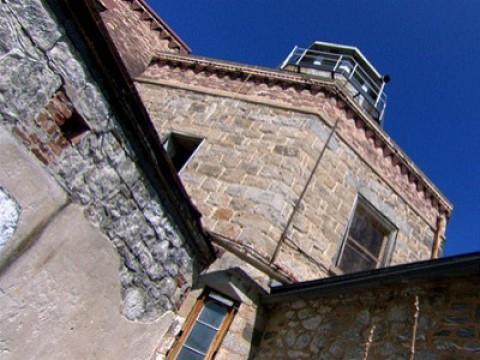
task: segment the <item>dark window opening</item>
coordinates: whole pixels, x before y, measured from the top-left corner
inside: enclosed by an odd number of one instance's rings
[[[60,130],[65,138],[72,143],[77,143],[80,139],[83,134],[90,130],[89,126],[87,124],[79,114],[74,110],[72,114],[68,119],[67,118],[61,126],[60,124]]]
[[[377,268],[384,265],[391,237],[394,232],[394,227],[377,211],[364,200],[360,198],[356,206],[353,217],[348,228],[337,264],[338,268],[344,273],[349,273]]]
[[[164,147],[172,162],[178,173],[184,167],[198,147],[202,141],[202,139],[180,134],[175,133],[171,133],[167,138],[164,143]]]
[[[109,9],[108,8],[108,7],[111,8],[110,0],[95,0],[95,2],[94,4],[98,12],[103,12]]]

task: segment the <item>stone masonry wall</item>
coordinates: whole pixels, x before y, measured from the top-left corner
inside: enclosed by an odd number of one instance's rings
[[[477,295],[480,289],[478,276],[471,278],[461,278],[444,282],[418,283],[380,288],[375,290],[351,290],[343,294],[328,295],[276,304],[268,313],[268,319],[261,343],[256,353],[255,359],[341,359],[355,360],[384,359],[412,359],[411,354],[417,360],[478,359],[480,352],[480,302]],[[416,332],[412,347],[414,328]]]
[[[205,227],[242,244],[266,259],[270,260],[296,202],[305,186],[316,161],[321,154],[332,128],[316,115],[191,91],[152,84],[136,83],[141,95],[160,134],[164,136],[173,131],[204,138],[194,157],[182,171],[180,175],[195,204],[202,211]],[[392,260],[394,264],[429,258],[433,237],[432,227],[400,196],[352,150],[347,143],[335,134],[330,141],[301,203],[290,225],[276,263],[299,281],[327,276],[337,256],[357,194],[361,194],[386,216],[398,229]],[[348,119],[341,118],[339,127]]]
[[[175,60],[169,61],[170,56],[166,54],[161,56],[144,73],[141,78],[215,92],[227,93],[233,96],[247,97],[256,101],[276,104],[321,114],[325,122],[332,127],[337,117],[346,118],[338,125],[338,134],[349,143],[354,151],[360,156],[411,205],[433,228],[441,211],[451,212],[451,208],[444,196],[432,194],[432,188],[427,188],[428,179],[418,169],[411,171],[415,166],[389,137],[376,126],[347,106],[337,93],[342,91],[337,85],[321,83],[309,86],[310,80],[288,72],[268,71],[263,70],[256,74],[256,68],[249,66],[221,64],[221,62],[205,61],[178,56],[171,56]],[[284,77],[292,80],[283,82]]]
[[[71,197],[74,202],[82,206],[86,215],[111,241],[121,256],[122,262],[119,275],[122,287],[123,313],[129,319],[155,319],[166,311],[177,307],[190,285],[196,269],[195,260],[184,240],[136,163],[135,155],[107,101],[86,67],[76,49],[45,3],[39,0],[4,0],[0,4],[0,125],[12,132],[44,165]],[[61,125],[71,118],[73,113],[81,117],[90,129],[81,136],[69,141]]]

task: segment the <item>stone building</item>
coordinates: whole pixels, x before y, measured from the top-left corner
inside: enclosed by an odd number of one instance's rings
[[[0,114],[0,307],[0,354],[7,359],[114,359],[175,359],[318,358],[322,359],[473,358],[480,350],[479,304],[471,292],[478,281],[478,255],[430,260],[441,254],[446,224],[453,206],[383,130],[386,101],[384,90],[386,81],[357,48],[318,42],[306,49],[294,48],[280,69],[269,69],[193,56],[189,48],[143,0],[6,0],[1,3]]]
[[[480,313],[478,268],[480,257],[474,254],[385,268],[367,273],[360,273],[274,288],[265,302],[269,304],[268,320],[260,346],[256,351],[255,359],[478,359],[480,351],[479,331]]]
[[[85,1],[3,1],[0,5],[1,52],[0,69],[1,96],[0,149],[1,252],[0,297],[0,359],[149,359],[174,319],[173,310],[177,309],[197,276],[215,257],[214,249],[199,221],[200,214],[192,205],[164,151],[130,79],[111,43],[98,13],[99,2]]]

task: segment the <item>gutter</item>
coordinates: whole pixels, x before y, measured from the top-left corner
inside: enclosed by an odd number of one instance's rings
[[[371,289],[392,284],[403,284],[410,283],[417,280],[427,280],[442,279],[461,276],[480,275],[480,252],[442,258],[434,260],[430,260],[371,270],[334,277],[292,284],[271,288],[271,293],[263,297],[262,302],[266,304],[272,304],[284,301],[292,301],[301,298],[317,298],[328,295],[348,293],[351,289]]]

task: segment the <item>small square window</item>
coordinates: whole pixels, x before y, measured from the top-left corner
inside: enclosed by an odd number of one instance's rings
[[[391,241],[395,232],[395,227],[377,210],[365,200],[359,196],[354,213],[347,230],[337,262],[337,268],[344,273],[349,273],[377,268],[385,265]]]
[[[87,124],[79,114],[73,109],[72,115],[64,120],[64,121],[59,127],[62,134],[67,140],[73,144],[78,143],[84,134],[90,130],[89,126]]]
[[[201,143],[203,139],[176,133],[171,133],[166,139],[163,144],[163,145],[175,168],[179,172],[186,165],[197,149]]]
[[[185,325],[178,340],[172,349],[168,356],[168,360],[191,360],[212,359],[229,327],[234,316],[235,303],[231,300],[213,291],[206,291],[197,301],[192,311],[186,320]]]

